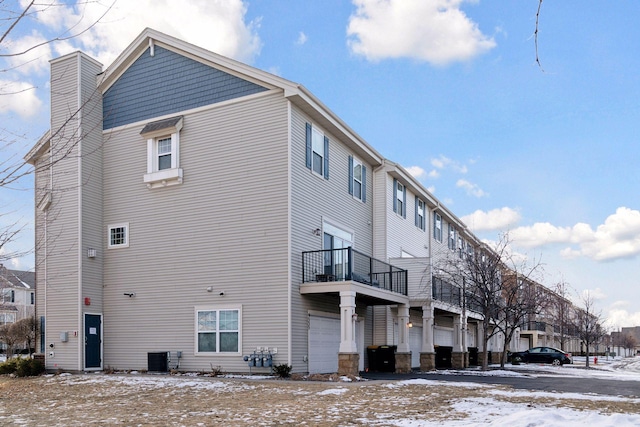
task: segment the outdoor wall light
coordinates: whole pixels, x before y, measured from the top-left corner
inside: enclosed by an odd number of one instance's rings
[[[134,292],[128,292],[130,293],[125,292],[124,295],[129,297],[131,298],[136,296],[136,293]]]
[[[413,323],[412,322],[408,322],[407,325],[407,327],[411,328],[413,327]]]
[[[354,322],[358,320],[358,315],[359,314],[355,313],[353,314],[352,315],[352,319]]]
[[[213,292],[213,288],[214,287],[210,286],[206,288],[206,291],[209,292]]]
[[[320,236],[321,234],[321,229],[319,228],[317,228],[312,231],[312,234],[316,236]]]

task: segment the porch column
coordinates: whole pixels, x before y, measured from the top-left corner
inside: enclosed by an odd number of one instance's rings
[[[406,353],[410,352],[409,339],[409,329],[408,325],[409,321],[409,305],[403,304],[398,306],[398,324],[399,338],[397,350],[398,353]]]
[[[464,368],[465,351],[463,345],[463,334],[464,330],[461,315],[454,315],[453,318],[454,340],[452,352],[452,367],[455,369],[459,369]]]
[[[422,350],[420,356],[420,367],[421,371],[430,371],[435,369],[434,329],[434,311],[430,300],[424,305],[422,306],[423,314],[422,318],[423,320]]]
[[[434,319],[433,308],[430,303],[422,307],[423,313],[423,333],[422,352],[427,353],[434,353]]]
[[[409,343],[409,321],[410,317],[409,312],[409,305],[403,304],[398,306],[398,327],[399,337],[397,349],[395,356],[395,372],[400,373],[407,373],[411,371],[411,351]]]
[[[356,316],[355,318],[356,301],[355,303],[356,292],[350,291],[340,291],[340,298],[341,326],[341,340],[338,357],[338,374],[343,375],[358,375],[359,359],[359,355],[355,338]]]
[[[355,340],[355,327],[356,321],[355,317],[356,301],[355,303],[356,292],[350,291],[340,291],[340,298],[341,324],[341,341],[339,349],[339,353],[357,353],[358,351]]]

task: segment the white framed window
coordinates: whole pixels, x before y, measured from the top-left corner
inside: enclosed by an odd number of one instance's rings
[[[362,202],[366,202],[366,167],[357,159],[349,155],[349,192],[353,197],[362,201]]]
[[[454,227],[451,223],[448,226],[449,237],[448,235],[448,248],[455,252],[456,249],[456,232]]]
[[[416,227],[424,231],[426,227],[425,214],[425,202],[416,196],[415,222]]]
[[[393,182],[393,211],[404,218],[406,218],[406,187],[396,179],[394,177]]]
[[[183,179],[183,171],[180,167],[179,157],[180,149],[180,134],[183,124],[183,116],[180,116],[149,123],[141,130],[141,135],[147,142],[147,172],[142,179],[149,189],[163,187],[182,183]]]
[[[434,239],[439,242],[442,242],[442,219],[440,214],[434,212]]]
[[[236,354],[240,353],[241,349],[240,342],[241,342],[240,329],[241,310],[238,308],[226,308],[196,307],[196,345],[195,354],[200,354],[223,353]]]
[[[458,253],[459,258],[461,259],[464,257],[465,253],[464,244],[465,244],[464,240],[460,237],[458,237],[458,241],[457,245]]]
[[[129,223],[122,223],[118,224],[108,225],[108,249],[121,248],[125,248],[129,247]]]
[[[306,167],[316,174],[327,180],[329,179],[329,138],[315,126],[310,123],[306,123]]]
[[[0,325],[3,325],[11,323],[15,323],[16,319],[16,317],[15,313],[0,313]]]
[[[13,289],[5,288],[3,289],[2,290],[2,302],[5,303],[15,303],[15,292]]]

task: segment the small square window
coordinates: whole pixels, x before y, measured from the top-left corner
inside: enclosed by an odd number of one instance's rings
[[[123,223],[121,224],[116,224],[108,226],[108,248],[124,248],[129,247],[129,223]]]

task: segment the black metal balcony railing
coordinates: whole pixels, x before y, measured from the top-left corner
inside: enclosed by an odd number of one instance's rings
[[[532,322],[525,322],[519,327],[523,330],[547,331],[546,330],[546,326],[548,325],[544,322],[530,321]]]
[[[437,300],[461,307],[462,305],[462,289],[446,281],[436,277],[432,277],[432,298]]]
[[[463,303],[463,290],[460,286],[452,284],[438,277],[432,276],[432,298],[436,300],[444,302],[460,307],[462,307]],[[466,295],[464,301],[467,309],[473,311],[480,313],[483,313],[482,305],[474,295],[468,291],[464,295]]]
[[[402,294],[407,296],[407,271],[371,257],[349,247],[342,249],[332,249],[316,251],[302,252],[303,283],[314,282],[343,281],[351,280],[374,287]]]

